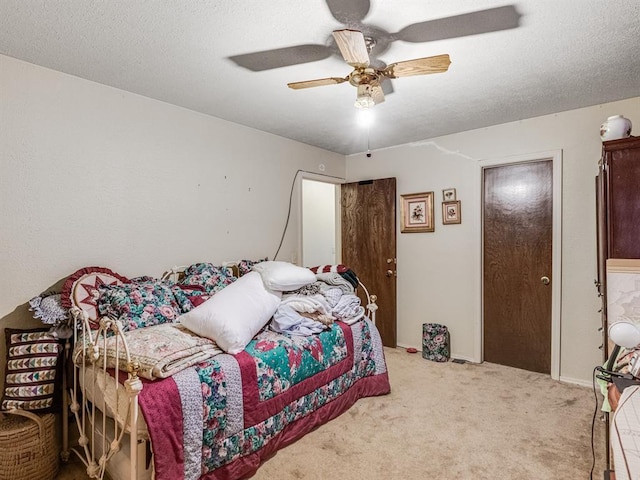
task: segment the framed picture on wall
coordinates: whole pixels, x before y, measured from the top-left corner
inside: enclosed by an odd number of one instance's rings
[[[402,204],[401,205],[401,233],[428,232],[434,232],[435,228],[434,223],[434,192],[423,192],[420,193],[401,195]]]
[[[454,188],[443,189],[443,201],[455,201],[456,199],[456,189]]]
[[[442,203],[442,214],[443,224],[461,224],[461,201],[447,201]]]

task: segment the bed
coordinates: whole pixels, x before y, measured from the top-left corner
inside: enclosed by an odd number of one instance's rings
[[[64,381],[71,421],[80,431],[77,446],[70,450],[67,429],[63,431],[64,455],[75,452],[85,463],[89,477],[102,479],[106,471],[112,479],[192,479],[213,480],[250,478],[262,462],[283,447],[346,411],[360,398],[390,393],[390,386],[380,337],[375,325],[376,297],[369,294],[348,266],[325,266],[310,270],[278,262],[263,261],[213,267],[220,275],[204,274],[202,264],[172,270],[158,283],[146,278],[135,283],[106,269],[89,268],[65,282],[67,296],[72,297],[71,311],[75,326],[73,345],[67,344],[68,370]],[[172,314],[165,305],[160,307],[172,321],[152,321],[140,326],[96,304],[109,292],[127,290],[130,311],[140,283],[147,289],[160,287],[171,292],[179,309]],[[354,300],[355,288],[364,293],[364,306]],[[302,274],[304,280],[283,274],[283,270]],[[147,305],[141,307],[142,316],[153,310]],[[206,329],[219,320],[213,332]],[[182,312],[188,298],[191,307]],[[252,319],[269,316],[268,321]]]

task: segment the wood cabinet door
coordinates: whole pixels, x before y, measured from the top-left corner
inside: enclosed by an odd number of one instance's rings
[[[607,219],[608,241],[608,258],[640,258],[640,138],[634,137],[632,138],[609,142],[604,147],[604,159],[607,183]]]

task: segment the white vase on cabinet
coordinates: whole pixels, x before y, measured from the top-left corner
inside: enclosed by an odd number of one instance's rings
[[[600,134],[602,141],[615,140],[629,137],[631,134],[632,124],[630,120],[620,115],[610,116],[600,127]]]

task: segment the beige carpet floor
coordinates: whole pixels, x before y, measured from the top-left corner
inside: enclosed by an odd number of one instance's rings
[[[263,464],[252,480],[291,479],[343,479],[358,480],[421,479],[502,480],[588,479],[592,463],[591,442],[591,421],[595,406],[595,398],[592,389],[557,382],[544,375],[488,363],[476,364],[435,363],[422,359],[420,354],[408,354],[402,349],[385,349],[392,388],[390,395],[359,400],[349,411],[279,452]],[[593,478],[601,480],[604,467],[604,424],[597,420],[595,440],[597,460]],[[84,480],[86,476],[76,462],[61,469],[58,480]]]

